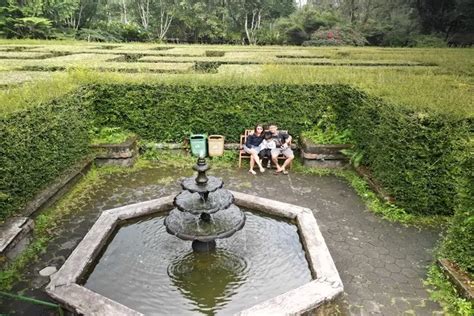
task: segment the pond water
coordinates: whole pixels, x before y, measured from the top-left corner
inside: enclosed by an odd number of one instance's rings
[[[217,251],[208,253],[193,253],[190,242],[183,241],[167,233],[164,224],[165,215],[145,218],[124,224],[119,228],[84,282],[85,286],[90,289],[147,315],[165,314],[170,315],[226,315],[235,313],[309,282],[312,278],[298,234],[296,226],[286,221],[265,215],[244,210],[247,220],[243,229],[228,239],[217,240]]]

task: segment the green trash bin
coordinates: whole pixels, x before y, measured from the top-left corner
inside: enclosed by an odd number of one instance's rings
[[[207,135],[205,134],[191,134],[190,138],[191,152],[194,156],[201,157],[206,157],[207,155]]]

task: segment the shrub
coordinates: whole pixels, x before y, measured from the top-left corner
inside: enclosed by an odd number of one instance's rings
[[[218,69],[221,63],[220,62],[204,61],[196,61],[193,66],[193,70],[197,72],[210,73],[217,73],[218,71]]]
[[[205,52],[205,56],[208,57],[222,57],[226,54],[225,53],[224,51],[210,50],[206,50]]]
[[[302,27],[298,26],[294,26],[290,27],[285,30],[285,34],[287,39],[286,43],[288,44],[295,45],[302,45],[309,36],[308,35],[303,29]]]
[[[280,18],[277,22],[277,29],[279,29],[281,33],[285,35],[286,39],[284,42],[291,44],[301,45],[305,41],[309,40],[309,34],[323,27],[332,27],[340,22],[338,18],[333,11],[321,11],[312,6],[304,6],[303,8],[294,12],[287,18]]]
[[[120,39],[111,34],[106,31],[104,31],[97,29],[92,29],[84,28],[80,30],[76,33],[76,38],[80,40],[85,40],[89,42],[120,42]]]
[[[304,46],[362,46],[368,43],[364,36],[360,33],[351,28],[347,27],[342,28],[340,27],[335,27],[331,28],[322,28],[312,33],[311,40],[303,43]]]
[[[350,143],[350,138],[351,134],[350,130],[346,129],[341,131],[337,128],[336,123],[336,114],[332,108],[330,106],[323,108],[320,120],[310,129],[301,133],[302,137],[312,140],[315,144],[343,144]]]
[[[81,158],[88,152],[88,122],[86,110],[78,103],[74,97],[67,97],[49,104],[37,106],[0,116],[0,221],[17,211],[42,188]]]
[[[437,265],[433,264],[429,267],[427,275],[428,277],[424,285],[429,285],[428,291],[431,299],[439,303],[443,308],[445,315],[470,316],[474,314],[474,302],[461,297],[458,292],[458,291],[448,278]]]
[[[318,127],[314,127],[308,131],[302,132],[302,137],[309,139],[317,144],[345,144],[350,142],[350,131],[346,129],[341,132],[340,133],[334,125],[324,130]]]
[[[228,141],[239,142],[239,136],[245,128],[253,127],[256,122],[278,122],[281,127],[288,130],[294,135],[298,135],[304,129],[316,123],[320,117],[322,106],[332,102],[345,104],[346,100],[334,100],[332,96],[337,94],[336,89],[354,90],[344,86],[290,86],[280,85],[258,86],[234,86],[230,87],[210,86],[146,85],[93,85],[85,88],[89,97],[88,105],[95,116],[94,126],[118,126],[151,140],[180,142],[191,133],[205,132],[224,135]]]
[[[133,23],[127,24],[121,24],[123,23],[116,24],[112,23],[109,27],[109,31],[113,34],[115,33],[121,37],[123,41],[128,42],[141,42],[149,40],[152,36],[150,32],[148,32],[138,25]]]
[[[445,239],[442,244],[439,256],[448,258],[455,262],[464,270],[474,276],[474,189],[473,185],[474,181],[474,157],[471,155],[466,161],[463,170],[466,170],[467,175],[462,182],[460,182],[458,193],[459,203],[456,209],[456,212],[452,220]],[[471,142],[468,152],[472,152],[474,143]]]
[[[91,140],[91,144],[119,144],[124,142],[130,137],[135,135],[133,133],[129,133],[125,131],[118,127],[105,127],[101,128],[93,128],[89,131],[89,135]]]
[[[369,166],[375,176],[403,208],[419,214],[438,214],[451,215],[456,205],[456,196],[460,181],[466,177],[467,170],[461,166],[469,156],[467,145],[471,123],[466,119],[459,119],[446,114],[438,114],[412,111],[402,107],[386,104],[381,101],[362,102],[354,111],[346,123],[351,130],[357,151],[364,153],[364,163]]]
[[[471,208],[461,208],[457,210],[451,221],[451,224],[446,237],[442,244],[442,250],[440,254],[443,257],[448,258],[455,262],[464,270],[474,276],[474,212],[471,204]]]
[[[16,19],[14,26],[16,34],[20,37],[29,38],[45,39],[49,37],[52,29],[52,23],[49,19],[45,18],[37,17],[25,17]]]
[[[411,39],[411,44],[410,42],[409,46],[416,47],[434,47],[438,48],[443,47],[447,47],[447,43],[444,39],[439,36],[433,35],[413,35]]]
[[[268,23],[263,26],[259,31],[258,38],[258,44],[261,45],[279,45],[283,44],[284,39],[282,35],[283,35],[278,26],[273,23]]]
[[[85,29],[85,31],[80,31],[79,35],[81,39],[92,40],[93,37],[97,41],[109,41],[113,42],[117,41],[130,42],[140,42],[149,40],[152,38],[152,34],[144,29],[138,25],[133,23],[126,24],[118,22],[112,22],[108,23],[101,21],[95,25],[93,29]]]

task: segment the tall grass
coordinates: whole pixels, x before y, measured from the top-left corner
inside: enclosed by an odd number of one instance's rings
[[[457,76],[436,74],[436,69],[407,69],[395,68],[347,67],[314,67],[275,65],[269,65],[262,68],[262,74],[257,76],[262,79],[297,84],[311,83],[328,84],[347,84],[361,89],[372,95],[380,97],[390,102],[419,109],[431,110],[463,116],[472,116],[474,112],[474,99],[472,94],[474,87],[468,76]]]
[[[20,87],[10,87],[0,92],[0,113],[6,113],[50,100],[68,93],[83,84],[107,82],[112,83],[147,83],[213,85],[252,85],[277,83],[296,84],[347,84],[358,88],[392,103],[427,112],[433,111],[465,117],[472,117],[474,112],[474,49],[432,49],[335,47],[309,48],[276,46],[266,47],[194,45],[169,45],[172,49],[159,52],[172,55],[185,54],[195,54],[202,55],[207,50],[220,50],[226,52],[225,60],[240,59],[244,56],[249,60],[262,61],[262,56],[273,56],[267,64],[251,65],[221,65],[217,74],[190,73],[181,74],[130,73],[99,72],[88,68],[92,66],[103,68],[112,67],[114,63],[105,61],[106,55],[99,56],[97,60],[79,60],[74,63],[75,70],[68,70]],[[319,66],[271,63],[278,55],[326,57],[331,60],[344,61],[419,63],[437,65],[428,67],[409,67]],[[38,49],[69,51],[87,50],[91,53],[102,45],[98,43],[23,40],[0,40],[0,45],[39,45],[44,47]],[[158,52],[154,49],[160,44],[146,43],[120,44],[117,49],[107,51],[107,54],[118,54],[128,52]],[[142,69],[153,68],[152,63],[128,63],[124,67],[121,62],[120,67]],[[10,66],[0,63],[0,72],[6,73]],[[38,60],[38,64],[54,65],[54,61]],[[18,60],[18,64],[24,62],[31,64],[33,60],[24,61]],[[166,66],[179,68],[177,63]],[[291,57],[292,61],[306,61]],[[185,61],[193,61],[192,56]]]
[[[0,115],[10,113],[19,110],[49,102],[53,99],[63,96],[69,93],[80,86],[80,82],[75,81],[73,76],[66,73],[56,73],[49,78],[27,83],[19,87],[14,87],[6,89],[0,92]]]

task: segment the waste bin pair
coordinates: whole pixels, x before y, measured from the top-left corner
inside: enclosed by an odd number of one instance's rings
[[[209,135],[209,137],[205,134],[191,134],[190,139],[191,151],[194,156],[201,157],[205,157],[208,152],[210,157],[218,156],[222,156],[224,152],[224,136],[218,135]]]

